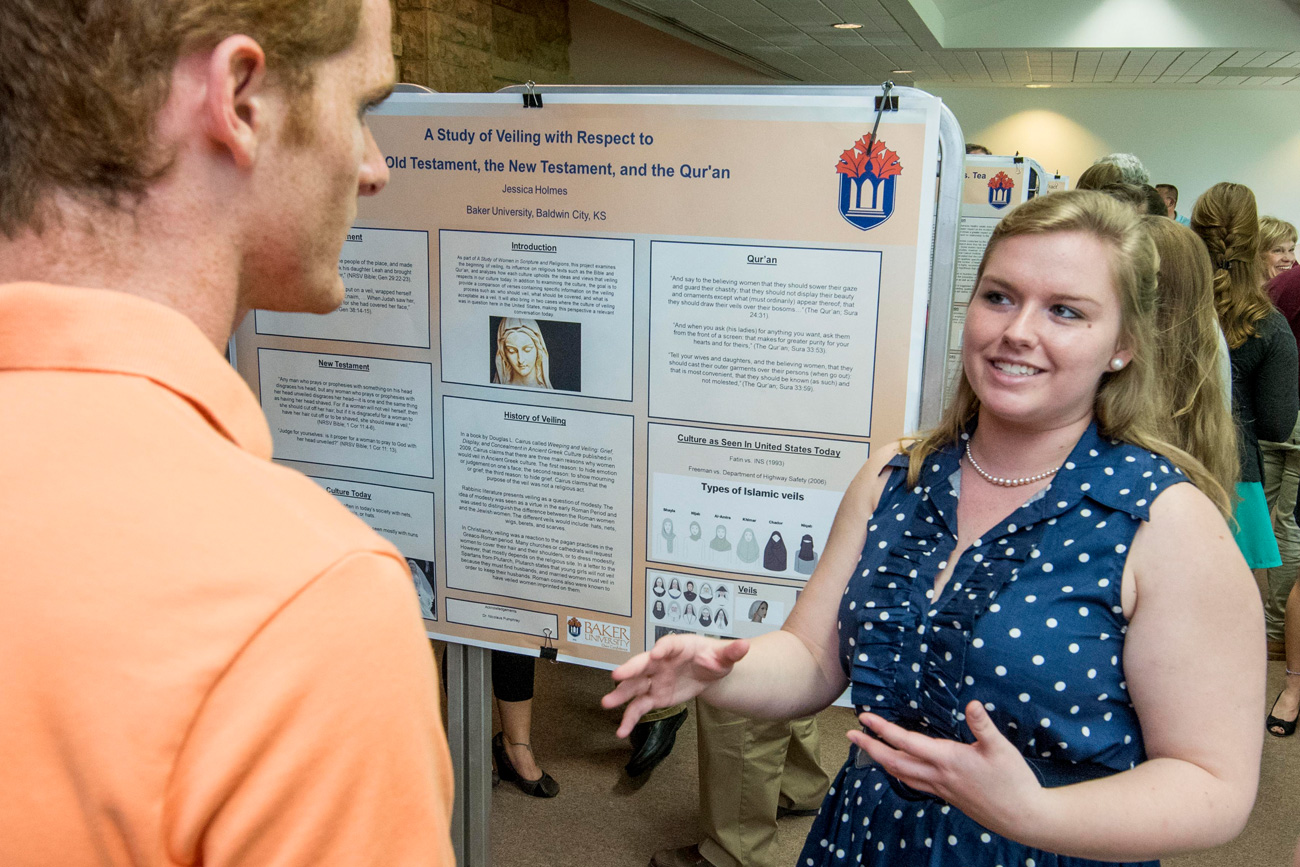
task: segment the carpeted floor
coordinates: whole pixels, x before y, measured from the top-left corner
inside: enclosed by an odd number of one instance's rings
[[[621,770],[629,755],[628,746],[613,736],[617,716],[600,708],[598,699],[609,687],[607,672],[567,665],[538,664],[533,743],[541,764],[561,783],[561,794],[552,800],[530,798],[508,783],[494,790],[491,834],[493,867],[644,867],[655,849],[698,842],[695,735],[694,717],[680,730],[675,750],[640,786],[633,785]],[[1266,737],[1260,793],[1248,827],[1237,840],[1218,850],[1166,859],[1164,867],[1287,867],[1300,829],[1300,737],[1286,739]],[[819,716],[823,765],[834,775],[847,752],[844,732],[855,724],[849,711],[833,707]],[[792,866],[812,821],[809,817],[782,819],[779,829],[780,864]],[[1283,663],[1269,663],[1269,700],[1281,688]]]

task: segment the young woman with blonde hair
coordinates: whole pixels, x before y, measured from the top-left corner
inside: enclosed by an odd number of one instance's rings
[[[1230,349],[1233,383],[1232,393],[1240,472],[1237,495],[1235,539],[1252,569],[1270,568],[1282,565],[1262,484],[1263,464],[1259,441],[1287,441],[1295,425],[1300,404],[1296,342],[1287,323],[1265,293],[1259,250],[1259,224],[1254,193],[1246,186],[1224,182],[1213,186],[1197,200],[1191,215],[1191,228],[1204,241],[1213,267],[1214,305]]]
[[[1228,496],[1201,463],[1168,441],[1153,363],[1157,257],[1154,244],[1130,209],[1095,192],[1073,191],[1032,199],[1003,218],[988,244],[965,322],[958,393],[937,428],[910,443],[877,450],[846,491],[821,559],[782,629],[745,642],[670,635],[617,670],[605,707],[629,702],[618,733],[625,735],[645,710],[695,697],[746,716],[786,718],[818,711],[849,687],[864,729],[850,733],[850,755],[825,801],[798,862],[803,867],[913,865],[979,867],[1037,864],[1067,867],[1137,861],[1222,844],[1241,831],[1255,798],[1261,738],[1255,710],[1263,701],[1259,599],[1223,519]]]
[[[1236,434],[1231,411],[1231,380],[1229,351],[1218,323],[1214,305],[1213,269],[1205,246],[1192,230],[1166,217],[1146,216],[1142,220],[1159,253],[1153,369],[1161,372],[1163,408],[1159,416],[1172,424],[1165,437],[1196,458],[1225,491],[1234,491],[1240,472],[1236,446]]]

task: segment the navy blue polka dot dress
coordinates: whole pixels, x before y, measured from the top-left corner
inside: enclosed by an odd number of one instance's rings
[[[1134,446],[1100,438],[1094,425],[1088,428],[1051,484],[965,550],[937,602],[926,598],[943,563],[955,548],[960,446],[946,448],[929,459],[916,486],[906,485],[906,457],[898,457],[870,525],[862,557],[842,600],[839,615],[840,652],[854,704],[912,730],[965,742],[974,740],[964,722],[964,706],[974,698],[982,701],[1000,730],[1022,753],[1046,786],[1063,785],[1127,770],[1146,758],[1138,722],[1126,688],[1122,655],[1126,622],[1119,599],[1126,552],[1152,501],[1169,485],[1187,480],[1170,461]],[[992,833],[943,801],[905,786],[854,747],[830,790],[797,863],[801,867],[838,867],[842,865],[957,865],[968,867],[1081,867],[1100,863],[1032,849]]]

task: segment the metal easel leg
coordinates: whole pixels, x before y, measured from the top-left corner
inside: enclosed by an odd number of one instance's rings
[[[447,643],[448,738],[452,757],[456,796],[452,820],[452,839],[458,865],[462,867],[490,867],[491,762],[490,757],[491,713],[490,651],[476,647]]]

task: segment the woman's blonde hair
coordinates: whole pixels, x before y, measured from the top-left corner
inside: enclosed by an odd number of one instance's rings
[[[1198,198],[1191,215],[1191,227],[1206,245],[1214,270],[1213,279],[1216,310],[1229,347],[1235,349],[1257,334],[1256,324],[1267,316],[1274,307],[1263,289],[1263,273],[1259,250],[1259,224],[1254,193],[1246,186],[1221,181]]]
[[[1205,246],[1192,230],[1165,217],[1145,216],[1142,221],[1157,248],[1159,260],[1153,367],[1160,372],[1164,405],[1161,415],[1173,424],[1169,436],[1176,445],[1197,458],[1225,491],[1233,490],[1241,469],[1236,449],[1236,431],[1230,409],[1230,391],[1220,376],[1220,332],[1214,306],[1213,271]]]
[[[1123,173],[1119,167],[1111,163],[1095,163],[1081,174],[1076,184],[1076,190],[1098,190],[1107,185],[1124,182]]]
[[[1083,232],[1108,246],[1110,273],[1121,305],[1120,343],[1133,357],[1122,370],[1103,374],[1094,402],[1094,413],[1100,433],[1161,454],[1175,463],[1227,516],[1232,510],[1226,489],[1195,457],[1175,444],[1170,420],[1161,418],[1165,401],[1161,398],[1154,363],[1156,354],[1154,330],[1157,301],[1156,279],[1158,256],[1155,245],[1132,209],[1099,192],[1075,190],[1034,198],[1006,215],[992,234],[977,272],[976,290],[994,250],[1007,238],[1063,232]],[[936,427],[905,447],[909,460],[908,482],[914,485],[929,454],[958,441],[978,414],[980,402],[962,369],[954,397]]]

